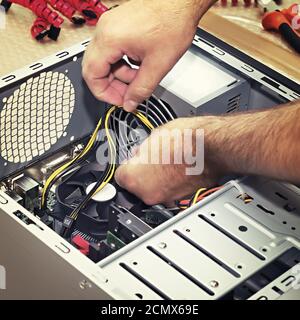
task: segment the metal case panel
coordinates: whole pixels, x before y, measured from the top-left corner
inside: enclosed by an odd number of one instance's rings
[[[219,191],[193,207],[188,209],[135,242],[122,249],[99,264],[110,275],[112,270],[125,269],[130,277],[130,292],[136,292],[141,288],[135,287],[137,283],[146,287],[163,298],[212,299],[220,298],[243,282],[256,272],[292,248],[300,248],[300,232],[290,229],[291,220],[286,216],[287,224],[281,224],[280,233],[278,229],[278,222],[268,216],[258,205],[263,207],[269,205],[265,199],[264,188],[256,191],[262,185],[268,184],[268,191],[276,194],[278,182],[273,181],[262,178],[248,178],[238,184],[254,199],[249,205],[239,198],[240,192],[236,187],[236,182],[229,182]],[[298,224],[300,220],[299,211],[300,201],[299,188],[286,189],[285,195],[289,198],[294,198],[294,203],[297,208],[294,218]],[[178,283],[178,277],[184,277],[201,290],[197,291],[191,291],[183,293],[174,283]],[[274,210],[278,213],[285,209],[274,205]],[[164,285],[167,277],[170,286]],[[123,276],[121,281],[125,282],[127,278]],[[131,278],[135,276],[135,282]],[[143,295],[142,291],[137,292]]]

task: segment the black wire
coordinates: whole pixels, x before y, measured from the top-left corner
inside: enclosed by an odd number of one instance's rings
[[[108,163],[105,170],[92,189],[85,197],[79,205],[73,210],[69,216],[70,217],[74,216],[73,223],[77,220],[78,216],[82,210],[87,204],[102,183],[112,167]],[[65,227],[64,226],[62,230],[61,233],[65,239],[68,237],[72,231],[74,227],[72,222],[72,224],[69,228]],[[149,135],[151,133],[151,129],[150,129],[137,117],[133,114],[133,115],[137,120],[146,131]],[[71,170],[71,167],[75,167],[79,165],[77,161],[73,165],[67,168],[61,173],[56,178],[65,174],[65,171]],[[103,117],[104,121],[101,124],[100,131],[105,125],[105,120],[107,112],[110,109],[107,109]],[[89,155],[91,150],[95,148],[96,143],[88,153]],[[116,146],[116,155],[118,151],[118,146]]]
[[[90,149],[85,155],[79,158],[72,164],[66,168],[61,172],[52,180],[47,189],[45,195],[45,200],[42,209],[45,209],[47,204],[47,199],[49,195],[49,193],[53,185],[63,176],[77,167],[81,167],[83,163],[87,160],[91,153],[98,147],[99,143],[96,138],[93,146]],[[104,129],[105,125],[103,120],[102,122],[98,132]],[[108,110],[106,110],[105,113],[104,118],[106,114]]]
[[[105,170],[102,174],[100,178],[92,189],[85,197],[81,203],[73,210],[69,216],[70,217],[76,214],[74,219],[74,223],[77,220],[78,216],[81,211],[87,204],[93,195],[104,180],[110,168],[109,164],[107,164],[107,166]],[[68,236],[75,226],[73,225],[69,228],[64,227],[62,231],[62,234],[64,238],[67,238]]]

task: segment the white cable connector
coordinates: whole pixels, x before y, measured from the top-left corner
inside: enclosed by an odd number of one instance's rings
[[[242,187],[236,180],[233,180],[229,182],[239,191],[239,192],[242,200],[246,200],[248,196],[248,195]]]

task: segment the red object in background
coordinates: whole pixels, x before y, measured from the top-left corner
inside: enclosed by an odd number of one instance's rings
[[[281,13],[288,19],[291,24],[294,30],[300,32],[300,4],[294,3],[296,4],[292,4],[289,8],[281,10]]]
[[[47,31],[50,26],[46,19],[39,17],[37,17],[33,24],[31,28],[31,33],[32,37],[38,40],[40,40],[44,38],[48,33],[48,31]]]
[[[79,235],[77,235],[72,238],[72,243],[77,247],[80,252],[87,256],[89,253],[89,249],[90,245],[88,241],[87,241],[82,237]]]
[[[289,20],[290,16],[289,15],[285,16],[284,11],[275,10],[275,11],[268,12],[264,15],[262,20],[262,24],[265,30],[274,30],[279,32],[282,36],[290,45],[292,47],[299,53],[300,53],[300,39],[299,35],[293,27],[293,19],[296,17],[293,17],[291,21]]]
[[[64,0],[67,2],[71,5],[85,17],[87,24],[91,25],[95,25],[98,21],[101,15],[108,10],[108,8],[98,0],[89,0],[85,1],[81,0]]]
[[[76,11],[74,7],[73,7],[69,4],[63,0],[48,0],[48,3],[55,9],[60,12],[69,19],[71,20]]]
[[[279,11],[271,11],[273,12],[269,12],[264,15],[262,20],[262,24],[265,30],[274,30],[278,31],[280,26],[280,25],[284,23],[289,24],[289,22],[285,16]]]
[[[80,25],[86,22],[90,25],[95,25],[100,17],[100,16],[109,9],[98,0],[21,0],[2,0],[1,4],[5,9],[6,13],[8,11],[12,4],[18,4],[32,11],[37,17],[31,28],[31,34],[35,39],[40,40],[47,36],[53,40],[57,40],[61,30],[61,26],[64,20],[55,10],[56,10],[66,17],[73,23],[77,25]],[[47,5],[49,4],[54,10],[53,10]],[[79,14],[75,14],[78,10]]]

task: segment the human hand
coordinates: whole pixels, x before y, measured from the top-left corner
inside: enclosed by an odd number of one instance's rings
[[[209,116],[204,117],[190,118],[182,118],[174,120],[154,130],[151,134],[136,151],[136,155],[117,169],[115,176],[117,183],[122,187],[135,194],[147,204],[151,205],[163,203],[168,205],[189,195],[201,187],[208,188],[214,186],[223,174],[223,169],[220,163],[216,164],[216,161],[210,148],[211,141],[217,128],[219,128],[219,122],[217,117]],[[205,140],[203,141],[203,131],[198,128],[205,130]],[[182,143],[180,148],[180,140]]]
[[[96,34],[86,50],[83,61],[83,76],[95,97],[111,104],[122,106],[128,111],[133,111],[144,100],[150,96],[159,83],[185,52],[191,44],[200,18],[214,1],[210,0],[168,0],[164,1],[156,0],[132,0],[103,14],[97,25]],[[132,68],[122,59],[124,55],[140,64],[139,70]]]

